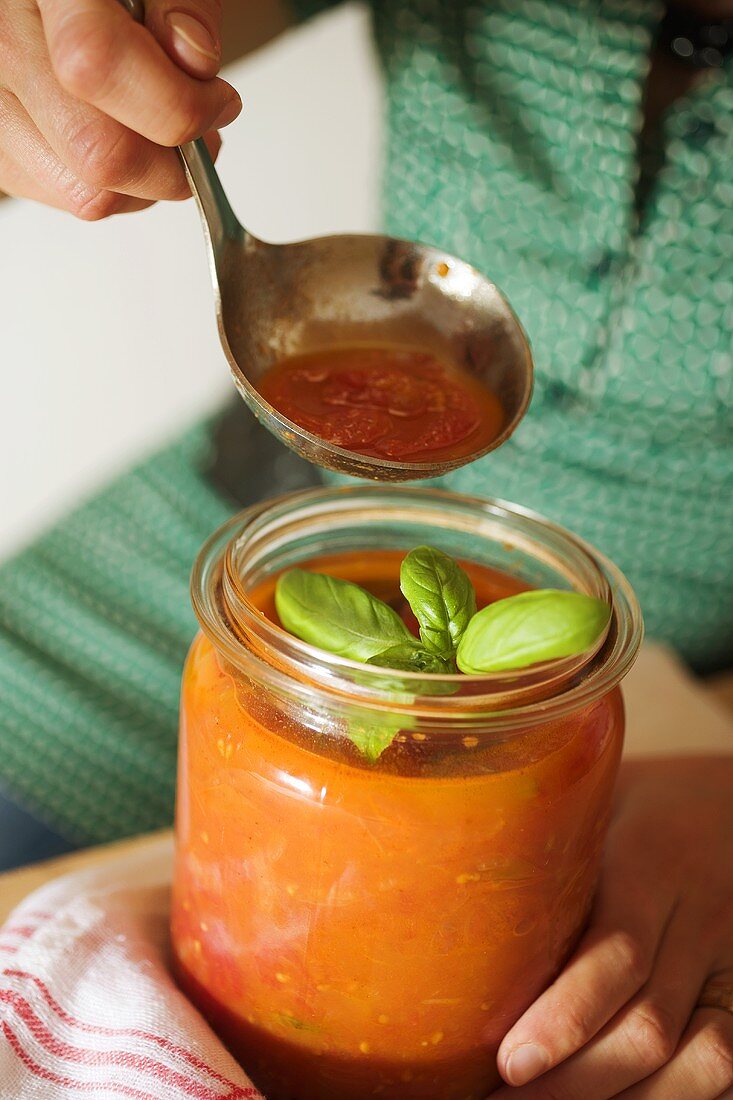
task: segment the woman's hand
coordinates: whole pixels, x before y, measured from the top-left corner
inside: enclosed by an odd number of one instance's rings
[[[190,193],[174,146],[204,134],[213,153],[220,146],[216,131],[234,120],[242,106],[236,91],[216,76],[219,66],[220,0],[146,0],[146,27],[137,24],[116,0],[2,0],[0,7],[0,189],[12,195],[27,197],[70,211],[84,220],[96,220],[112,214],[141,209],[157,199],[182,199]]]
[[[520,1088],[501,1088],[491,1100],[693,1100],[715,1100],[733,1085],[733,757],[632,760],[622,766],[616,809],[609,834],[599,891],[589,927],[577,950],[554,984],[532,1005],[506,1036],[499,1051],[499,1068],[506,1081]]]

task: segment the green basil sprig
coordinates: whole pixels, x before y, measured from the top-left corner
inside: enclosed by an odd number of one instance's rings
[[[374,666],[403,671],[445,675],[454,671],[454,663],[428,650],[414,637],[398,614],[388,605],[367,591],[350,582],[305,570],[291,569],[278,578],[275,593],[276,610],[285,629],[303,640],[333,653]],[[349,717],[346,733],[365,759],[373,763],[391,744],[400,731],[409,727],[413,720],[409,714],[382,712],[378,714]],[[395,678],[382,687],[402,696],[451,692],[454,688],[436,681],[421,681],[417,686]]]
[[[400,587],[419,624],[421,641],[427,650],[446,659],[453,659],[463,634],[476,611],[476,600],[474,588],[467,574],[454,560],[440,550],[427,546],[421,546],[411,551],[403,560],[400,571]]]
[[[416,639],[394,609],[354,583],[305,570],[292,569],[279,576],[274,601],[283,627],[304,641],[346,658],[384,668],[444,677],[455,671],[476,675],[524,668],[540,662],[581,654],[598,642],[610,621],[611,609],[605,602],[579,593],[547,589],[526,592],[494,602],[477,613],[475,595],[469,576],[452,559],[432,547],[419,547],[406,556],[401,567],[400,586],[420,626],[420,640]],[[361,753],[373,763],[412,720],[410,714],[388,713],[349,719],[347,733]],[[422,695],[448,694],[458,689],[455,681],[432,679],[408,682],[396,676],[382,687],[409,699]]]
[[[463,635],[457,651],[457,667],[465,674],[482,674],[524,668],[537,663],[581,654],[595,644],[610,621],[611,608],[605,602],[576,592],[546,589],[525,592],[492,603],[474,615]]]
[[[277,612],[285,629],[308,643],[343,657],[367,663],[387,650],[395,656],[409,661],[412,654],[422,648],[395,610],[356,584],[322,574],[295,568],[282,574],[276,583],[275,600]]]

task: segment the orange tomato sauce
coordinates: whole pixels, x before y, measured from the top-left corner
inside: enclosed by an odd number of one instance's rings
[[[269,1100],[482,1100],[499,1083],[495,1053],[505,1032],[555,975],[578,937],[590,905],[622,742],[623,713],[618,690],[573,714],[495,741],[456,733],[452,746],[431,753],[430,731],[407,726],[375,766],[362,761],[335,721],[319,733],[304,701],[301,722],[265,687],[229,668],[202,634],[190,651],[183,682],[172,925],[175,965],[180,981]],[[398,606],[399,552],[368,552],[317,559],[310,566],[363,584]],[[476,565],[470,567],[480,605],[525,587],[519,581]],[[271,581],[253,593],[260,609],[274,619]]]
[[[500,433],[506,417],[498,399],[467,371],[442,363],[428,352],[388,347],[344,347],[292,357],[272,366],[261,378],[258,391],[277,410],[297,425],[337,446],[371,457],[417,463],[468,456],[486,448]]]

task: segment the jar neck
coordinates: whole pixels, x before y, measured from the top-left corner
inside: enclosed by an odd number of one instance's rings
[[[634,595],[623,575],[588,544],[532,512],[503,502],[470,498],[438,490],[383,486],[358,486],[300,492],[247,510],[220,529],[204,547],[193,570],[192,593],[194,607],[202,627],[219,651],[247,676],[273,688],[292,691],[293,683],[312,699],[325,695],[379,710],[404,710],[435,722],[462,720],[498,723],[506,727],[569,712],[592,702],[618,683],[633,662],[642,637],[641,615]],[[568,588],[607,601],[612,609],[609,632],[595,651],[513,672],[481,676],[441,676],[393,671],[344,659],[302,642],[266,618],[253,602],[252,590],[284,569],[308,562],[323,553],[408,549],[427,542],[459,557],[502,570],[536,587]]]

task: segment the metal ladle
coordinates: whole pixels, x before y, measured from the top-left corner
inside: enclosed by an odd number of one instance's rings
[[[347,474],[379,480],[397,481],[440,476],[495,449],[511,435],[527,408],[531,396],[533,371],[531,352],[520,323],[498,288],[470,265],[436,248],[377,234],[341,234],[278,245],[263,242],[244,229],[231,208],[203,138],[178,147],[200,213],[209,256],[219,334],[237,389],[255,416],[284,443],[313,463]],[[338,346],[376,344],[422,349],[471,373],[500,399],[506,418],[501,433],[471,455],[418,463],[370,457],[333,445],[291,422],[260,396],[256,385],[270,366],[288,357]],[[145,21],[142,0],[119,0],[139,22]]]

